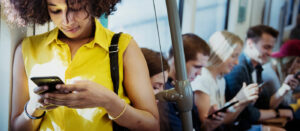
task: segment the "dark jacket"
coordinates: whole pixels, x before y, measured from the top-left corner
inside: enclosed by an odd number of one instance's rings
[[[232,99],[240,90],[242,87],[244,81],[247,85],[253,83],[252,77],[251,75],[254,70],[254,68],[251,62],[246,58],[245,54],[241,54],[239,58],[239,64],[234,67],[231,73],[230,73],[225,76],[226,84],[225,95],[226,101],[228,101]],[[259,119],[260,117],[260,113],[258,108],[253,105],[255,104],[249,104],[241,113],[238,117],[236,121],[237,121],[235,128],[239,130],[245,130],[250,128],[252,124],[256,123]]]

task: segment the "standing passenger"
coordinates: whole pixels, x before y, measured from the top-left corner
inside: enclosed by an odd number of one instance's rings
[[[102,26],[97,18],[104,14],[108,15],[115,10],[115,5],[121,0],[9,0],[5,0],[6,4],[12,4],[13,8],[5,10],[13,15],[17,14],[18,17],[10,17],[18,21],[27,24],[35,23],[44,24],[51,21],[56,25],[56,28],[49,32],[39,35],[25,38],[17,48],[15,54],[13,70],[12,108],[11,119],[11,130],[103,130],[108,131],[113,130],[113,122],[118,124],[131,130],[158,130],[159,128],[157,107],[151,85],[146,63],[141,51],[131,36],[127,34],[122,34],[119,39],[118,46],[118,50],[119,86],[118,95],[114,93],[110,67],[110,45],[114,33]],[[29,78],[37,76],[59,76],[65,83],[65,85],[57,85],[56,89],[64,93],[52,92],[40,94],[36,92],[47,90],[48,86],[37,87]]]

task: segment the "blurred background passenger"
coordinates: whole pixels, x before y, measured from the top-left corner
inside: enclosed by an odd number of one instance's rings
[[[142,52],[146,60],[150,76],[152,86],[155,94],[159,93],[159,92],[164,90],[164,85],[167,80],[168,76],[169,66],[166,59],[162,57],[160,53],[146,48],[142,48]]]
[[[273,96],[270,101],[270,108],[277,108],[280,104],[281,102],[281,105],[288,105],[292,103],[293,102],[292,97],[292,91],[295,90],[296,92],[300,92],[300,89],[295,89],[298,85],[298,81],[294,76],[299,70],[300,72],[300,40],[289,40],[283,44],[280,49],[280,51],[276,52],[271,55],[274,59],[269,63],[265,65],[264,66],[264,71],[262,72],[263,80],[266,84],[267,88]]]
[[[254,101],[258,98],[258,91],[257,84],[250,84],[249,86],[243,85],[243,87],[236,96],[228,102],[240,101],[234,107],[235,111],[231,112],[226,111],[224,119],[213,120],[213,119],[207,117],[210,113],[210,108],[214,108],[218,109],[222,108],[225,104],[225,82],[224,75],[230,72],[235,65],[238,64],[238,57],[242,51],[243,45],[243,41],[236,35],[232,33],[225,31],[219,31],[221,32],[216,32],[210,37],[209,41],[209,45],[211,50],[211,54],[208,62],[208,66],[202,69],[202,74],[197,77],[192,83],[192,88],[194,92],[195,103],[197,107],[200,121],[201,121],[203,130],[214,130],[220,126],[224,124],[230,124],[234,122],[240,112],[250,103]]]
[[[300,111],[299,109],[300,105],[300,101],[299,96],[297,99],[297,93],[298,95],[300,91],[299,86],[299,80],[300,76],[296,73],[300,71],[300,40],[293,40],[289,40],[284,43],[278,52],[275,52],[271,55],[274,59],[268,64],[264,65],[263,78],[264,82],[266,82],[266,86],[265,88],[269,91],[272,96],[270,102],[270,108],[277,109],[284,108],[289,109],[293,109],[294,115],[294,120],[287,123],[285,127],[288,130],[295,128],[300,121]],[[293,97],[293,93],[295,97]]]
[[[166,59],[163,58],[160,53],[146,48],[141,48],[143,54],[145,58],[148,68],[150,76],[151,83],[153,88],[154,94],[156,94],[164,90],[164,86],[168,76],[169,66]],[[161,131],[165,131],[170,130],[168,118],[168,106],[166,102],[159,102],[157,99],[156,101],[158,106],[160,121],[160,129]]]
[[[206,66],[208,59],[209,59],[210,49],[208,45],[203,39],[196,35],[192,33],[188,33],[183,35],[182,35],[184,50],[186,69],[187,73],[187,77],[190,82],[194,80],[196,76],[201,74],[201,69]],[[172,131],[182,131],[181,119],[180,119],[179,115],[179,111],[175,102],[168,102],[168,107],[169,109],[168,114],[170,125]],[[166,82],[166,89],[171,89],[175,87],[176,75],[174,56],[174,53],[172,47],[169,52],[169,60],[168,60],[170,68],[167,84]],[[194,123],[194,128],[198,128],[196,124]],[[195,110],[195,105],[194,108]]]
[[[231,100],[238,92],[241,88],[243,83],[246,82],[246,84],[254,83],[263,84],[262,75],[263,70],[262,65],[266,64],[269,60],[278,35],[278,32],[270,26],[262,25],[259,25],[248,28],[247,35],[243,52],[239,58],[239,64],[235,66],[229,74],[225,76],[226,84],[226,100]],[[255,103],[249,104],[239,116],[238,119],[238,124],[234,127],[239,130],[252,130],[275,129],[271,126],[255,125],[259,122],[279,117],[293,119],[293,115],[291,109],[278,109],[280,110],[269,109],[269,103],[270,97],[269,92],[266,91],[264,87],[260,90],[259,97]]]

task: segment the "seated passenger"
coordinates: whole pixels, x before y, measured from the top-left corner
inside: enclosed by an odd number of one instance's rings
[[[142,48],[142,52],[146,60],[150,76],[152,86],[154,90],[154,94],[160,93],[159,92],[164,90],[164,86],[166,81],[168,77],[169,66],[166,60],[162,57],[161,57],[159,52],[156,52],[146,48]]]
[[[213,122],[212,118],[208,118],[210,108],[214,108],[215,105],[217,109],[222,108],[225,104],[225,82],[224,75],[230,72],[235,65],[238,64],[238,57],[242,50],[243,45],[243,41],[237,36],[229,32],[225,31],[220,31],[222,32],[217,32],[212,35],[209,40],[209,44],[211,51],[210,59],[209,59],[207,67],[202,69],[202,74],[197,77],[191,84],[194,92],[195,103],[197,107],[199,115],[199,118],[202,123],[202,130],[214,130],[222,124],[229,124],[233,123],[236,118],[243,109],[250,103],[255,101],[258,97],[258,91],[257,84],[250,84],[249,86],[243,85],[243,87],[236,96],[228,102],[240,101],[234,107],[232,112],[226,112],[225,115],[226,115],[224,119],[221,119],[217,122]]]
[[[273,61],[270,62],[265,65],[264,66],[264,70],[262,73],[263,81],[266,82],[266,86],[268,90],[272,96],[270,102],[270,108],[276,109],[280,104],[286,106],[292,103],[292,94],[293,90],[295,90],[299,83],[299,82],[294,76],[299,70],[300,72],[300,40],[288,40],[288,41],[284,43],[281,47],[279,52],[272,53]]]
[[[162,59],[159,52],[156,52],[146,48],[142,48],[142,52],[146,60],[150,76],[150,78],[152,85],[154,93],[155,94],[156,94],[164,90],[164,86],[168,76],[169,67],[167,62],[163,57]],[[157,100],[156,99],[157,103],[159,112],[160,122],[160,130],[162,131],[166,131],[170,130],[168,118],[167,113],[168,115],[168,106],[166,102],[160,102]]]
[[[242,53],[239,58],[239,64],[233,68],[232,72],[225,76],[226,84],[226,90],[225,92],[226,100],[231,100],[240,90],[244,81],[247,84],[256,83],[260,84],[263,83],[261,74],[262,70],[262,65],[268,62],[277,38],[278,32],[274,29],[268,26],[262,25],[258,25],[248,29],[245,47]],[[256,104],[249,104],[243,111],[239,116],[237,120],[238,122],[235,127],[236,129],[240,130],[244,130],[248,129],[253,130],[261,130],[264,128],[271,128],[268,126],[252,125],[260,121],[278,117],[283,117],[292,118],[293,116],[291,110],[287,109],[283,109],[277,110],[269,109],[269,100],[270,98],[268,94],[263,87],[259,94],[259,97],[255,103]]]
[[[300,93],[299,82],[296,78],[300,79],[300,75],[296,76],[296,75],[300,70],[300,40],[288,40],[283,44],[278,52],[272,53],[273,61],[265,65],[264,64],[263,79],[267,86],[263,88],[268,89],[270,95],[272,95],[270,102],[270,108],[276,109],[285,108],[292,108],[294,112],[294,120],[287,123],[285,128],[288,130],[298,127],[300,120],[300,109],[299,111],[300,103],[300,99],[294,99],[293,94],[297,94]]]
[[[210,51],[208,44],[206,42],[196,35],[191,33],[187,33],[189,34],[185,34],[182,36],[183,40],[184,51],[187,75],[188,79],[190,82],[194,80],[201,72],[202,67],[206,66],[209,57]],[[172,131],[182,131],[182,127],[180,117],[179,119],[179,114],[178,109],[176,103],[172,102],[169,102],[169,111],[168,115],[170,124],[170,127]],[[166,89],[170,89],[175,87],[176,73],[175,68],[174,57],[174,53],[172,47],[169,52],[169,61],[170,69],[167,83],[166,84]]]

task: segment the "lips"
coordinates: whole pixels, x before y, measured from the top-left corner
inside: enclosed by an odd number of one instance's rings
[[[64,28],[62,29],[66,32],[74,33],[78,31],[79,30],[79,26],[78,26],[74,28]]]

